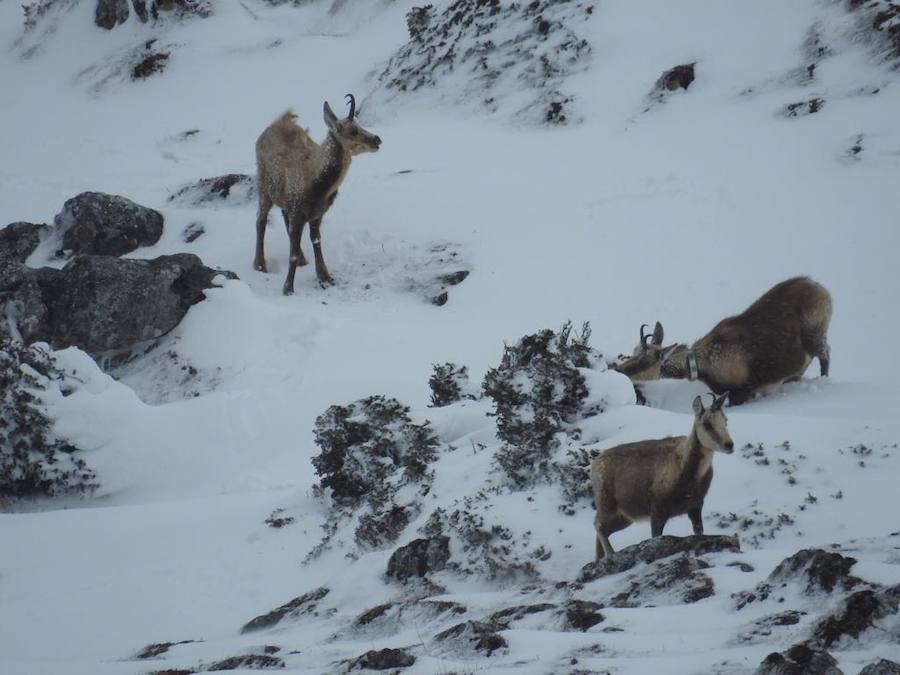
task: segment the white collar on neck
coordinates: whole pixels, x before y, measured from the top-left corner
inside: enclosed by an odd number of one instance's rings
[[[689,379],[691,381],[696,381],[699,375],[699,371],[695,354],[694,354],[693,350],[689,350],[686,356]]]

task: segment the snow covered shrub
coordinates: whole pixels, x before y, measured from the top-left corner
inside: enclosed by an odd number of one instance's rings
[[[574,95],[561,91],[569,76],[587,69],[592,47],[581,34],[583,24],[593,16],[595,3],[591,0],[537,0],[511,3],[498,0],[453,0],[436,9],[431,5],[413,8],[406,16],[410,40],[394,54],[378,78],[379,90],[375,92],[375,99],[391,100],[416,91],[438,91],[441,98],[465,105],[475,104],[494,113],[508,100],[514,116],[522,121],[538,124],[561,124],[570,121]]]
[[[171,56],[170,52],[154,50],[154,44],[158,41],[154,38],[144,42],[144,53],[141,59],[131,68],[131,80],[145,79],[164,70],[168,60]]]
[[[371,502],[382,502],[391,495],[395,472],[400,468],[407,479],[416,480],[426,473],[427,464],[435,458],[438,443],[429,422],[414,424],[409,416],[409,408],[392,398],[376,395],[343,406],[333,405],[316,419],[314,432],[317,445],[321,448],[321,453],[312,459],[316,472],[321,477],[320,488],[330,488],[333,501],[341,506],[355,506],[364,498]]]
[[[900,3],[896,0],[873,0],[866,2],[859,0],[847,0],[845,5],[848,10],[857,14],[857,24],[856,31],[860,39],[870,42],[879,59],[890,63],[900,59]]]
[[[71,0],[34,0],[34,1],[21,5],[25,16],[24,21],[24,28],[26,32],[34,29],[42,18],[51,10],[58,8],[67,8],[75,3]]]
[[[536,578],[539,574],[532,560],[528,559],[527,540],[517,538],[514,532],[499,522],[487,523],[484,516],[489,515],[490,494],[483,490],[462,500],[461,507],[449,511],[440,507],[434,510],[420,531],[429,538],[446,536],[456,543],[460,551],[452,556],[447,566],[463,574],[477,574],[493,580],[507,580],[515,578]],[[529,557],[539,557],[533,551]]]
[[[441,365],[433,364],[433,373],[429,380],[429,386],[431,390],[431,407],[443,407],[467,398],[474,400],[475,396],[466,392],[469,388],[469,376],[467,367],[448,362]]]
[[[322,541],[307,555],[307,560],[315,558],[330,546],[334,538],[349,524],[354,526],[353,537],[358,547],[373,549],[382,547],[395,541],[409,523],[422,509],[420,498],[430,491],[433,475],[426,467],[436,458],[438,442],[428,421],[418,425],[411,420],[408,408],[392,398],[377,395],[356,401],[346,406],[333,405],[317,418],[314,431],[316,442],[322,451],[311,460],[321,480],[314,490],[320,495],[329,489],[333,507],[323,526],[325,533]]]
[[[0,504],[19,498],[73,494],[84,495],[92,493],[98,485],[95,474],[76,453],[77,449],[61,440],[53,438],[50,420],[42,408],[34,390],[43,388],[40,379],[60,377],[52,358],[45,351],[5,340],[0,342]]]
[[[593,497],[589,474],[591,461],[599,454],[597,450],[591,451],[584,448],[566,450],[566,461],[561,463],[554,463],[553,470],[557,475],[556,479],[560,485],[562,490],[563,501],[558,509],[566,515],[574,515],[579,504],[592,502]]]
[[[422,41],[424,37],[424,32],[428,27],[434,17],[434,8],[432,3],[421,7],[413,7],[406,15],[407,26],[410,37],[413,42]]]
[[[486,373],[482,386],[484,393],[494,401],[498,436],[505,444],[496,452],[496,461],[515,486],[522,487],[535,483],[535,476],[547,473],[553,452],[560,446],[559,433],[569,429],[583,409],[588,390],[584,376],[578,369],[590,367],[597,355],[589,345],[590,327],[585,323],[580,334],[572,334],[572,322],[567,322],[558,333],[548,329],[521,338],[514,346],[506,346],[500,365]]]
[[[419,508],[415,505],[402,506],[395,504],[379,512],[365,513],[359,517],[354,536],[357,545],[364,548],[377,549],[395,541],[413,518],[419,514]]]

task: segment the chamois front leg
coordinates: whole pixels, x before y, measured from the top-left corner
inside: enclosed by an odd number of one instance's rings
[[[614,553],[614,550],[608,538],[610,534],[624,529],[630,525],[632,522],[620,514],[615,514],[611,516],[599,516],[600,509],[595,517],[596,542],[595,557],[595,563],[599,563],[601,559]]]
[[[321,236],[320,229],[322,217],[310,221],[310,234],[313,245],[316,271],[320,286],[324,287],[334,285],[334,281],[329,272],[325,264],[321,247]]]
[[[606,556],[611,555],[614,551],[609,541],[606,531],[605,523],[602,523],[598,513],[595,517],[596,547],[595,545],[595,564],[599,564],[600,560]]]
[[[290,256],[287,276],[283,288],[283,295],[292,295],[294,291],[294,284],[295,272],[302,254],[300,250],[300,240],[303,228],[305,224],[305,217],[300,211],[293,211],[289,219]]]
[[[703,535],[702,510],[702,505],[689,510],[687,512],[693,527],[693,531],[695,535]]]
[[[267,272],[264,251],[264,242],[266,226],[267,226],[268,214],[272,206],[272,202],[264,190],[260,189],[259,196],[258,211],[256,223],[256,248],[253,266],[256,271]]]
[[[650,515],[651,533],[651,537],[658,537],[663,534],[663,530],[668,519],[668,515],[658,508],[653,508]]]

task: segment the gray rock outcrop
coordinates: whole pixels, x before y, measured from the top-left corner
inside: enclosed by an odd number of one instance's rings
[[[737,537],[724,535],[695,535],[684,537],[665,535],[645,540],[638,544],[626,547],[602,559],[598,566],[590,563],[583,568],[578,580],[582,582],[592,581],[600,577],[627,571],[639,563],[649,563],[664,558],[680,554],[699,555],[718,552],[740,552],[740,546]]]
[[[62,237],[63,250],[81,254],[93,254],[117,256],[132,252],[139,247],[155,244],[162,236],[164,219],[158,211],[140,205],[125,197],[96,192],[84,192],[66,201],[61,212],[53,219]]]
[[[386,572],[387,576],[401,581],[414,577],[424,577],[427,573],[444,569],[450,556],[449,545],[449,536],[438,536],[437,537],[417,539],[395,550],[389,560]]]
[[[15,222],[0,232],[0,336],[11,336],[26,342],[45,341],[55,348],[76,346],[94,355],[111,350],[125,349],[143,341],[158,338],[170,331],[181,321],[190,307],[205,298],[204,291],[215,286],[213,279],[218,275],[236,279],[234,273],[208,268],[196,255],[184,253],[143,260],[122,259],[106,255],[85,255],[74,258],[62,269],[27,267],[24,262],[37,246],[46,226]]]

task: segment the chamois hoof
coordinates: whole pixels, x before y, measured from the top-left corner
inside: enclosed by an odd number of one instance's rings
[[[334,279],[330,276],[319,277],[318,281],[319,285],[322,289],[326,289],[330,287],[335,285]]]
[[[282,292],[284,296],[290,296],[294,294],[294,289],[286,285],[284,286],[283,287]]]
[[[267,273],[267,267],[265,263],[266,262],[261,262],[255,261],[253,265],[253,268],[257,271],[264,273]]]

